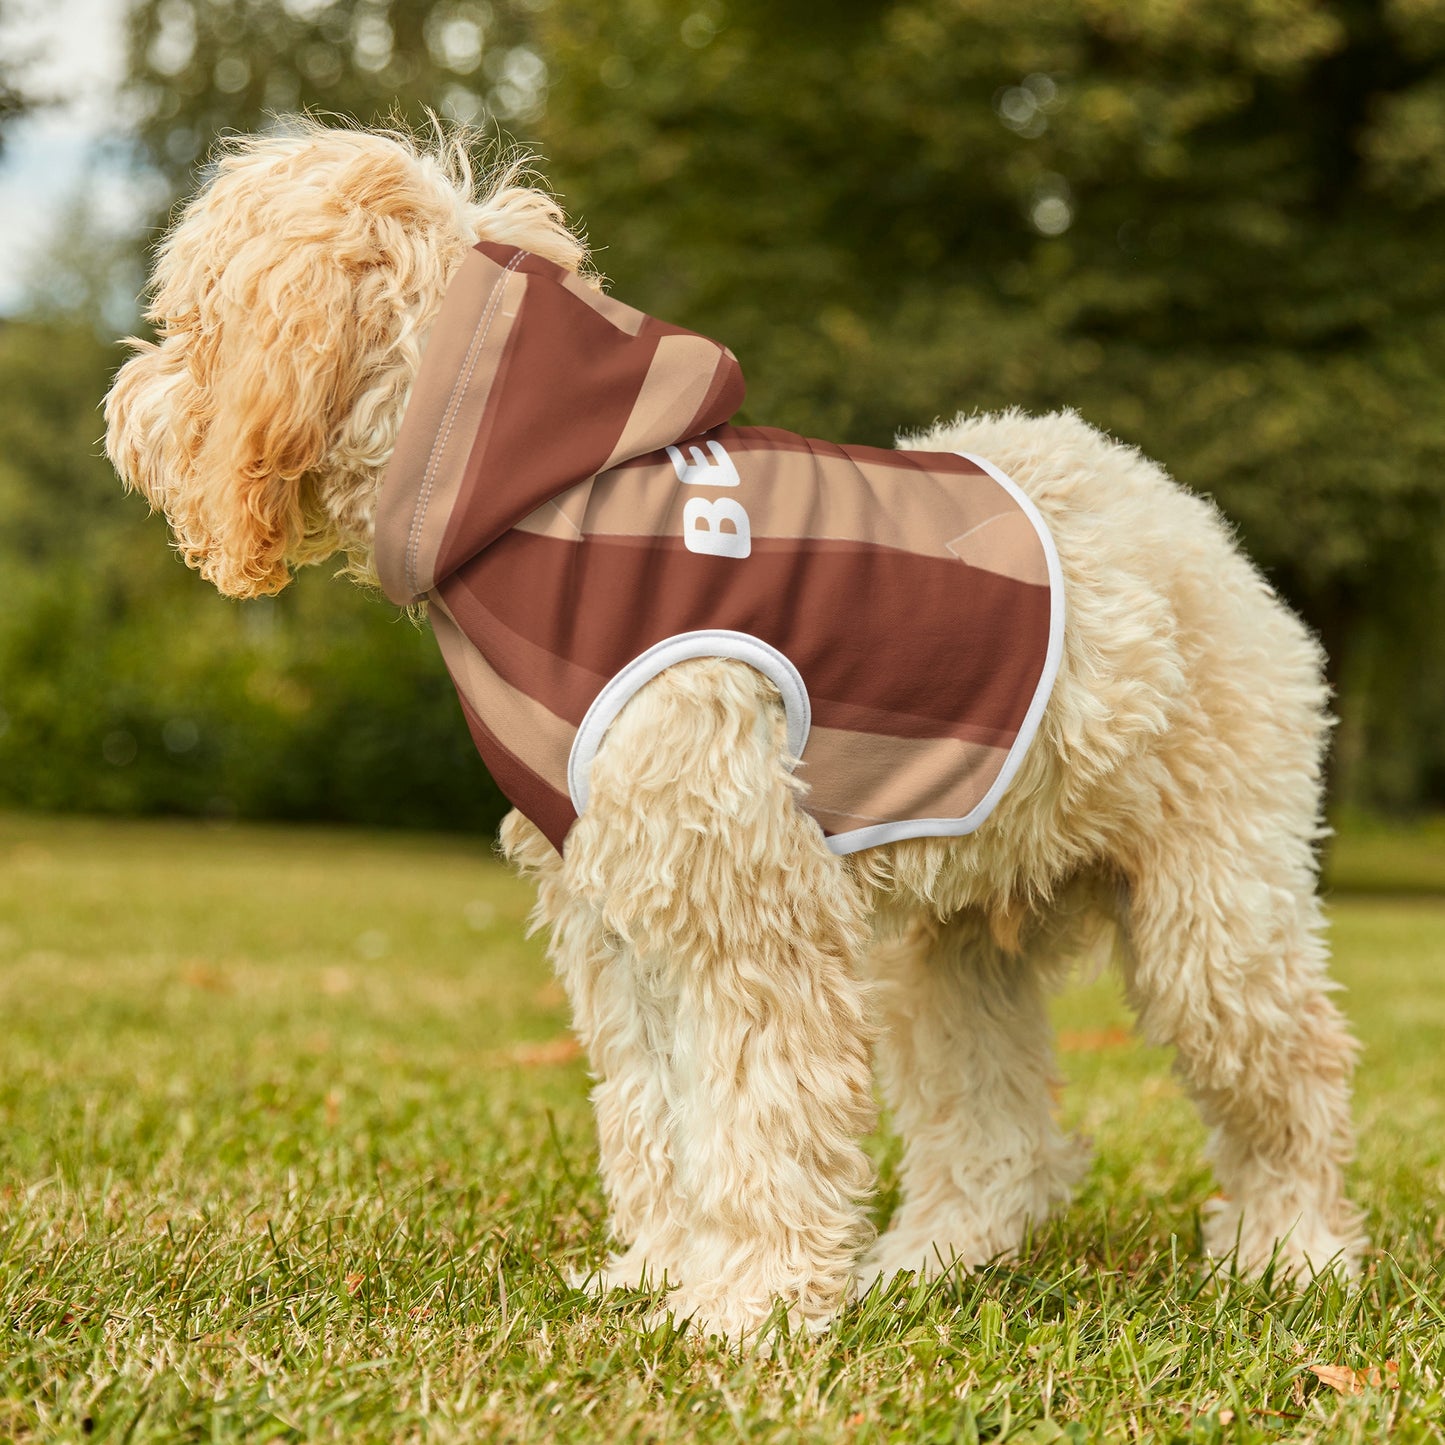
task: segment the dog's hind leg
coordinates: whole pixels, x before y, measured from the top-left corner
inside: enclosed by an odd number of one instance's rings
[[[666,1099],[665,1145],[676,1225],[668,1310],[703,1331],[739,1340],[758,1331],[781,1299],[795,1325],[821,1328],[849,1295],[857,1255],[870,1235],[864,1205],[872,1170],[860,1143],[874,1119],[864,992],[854,968],[866,934],[863,901],[849,870],[828,851],[817,825],[798,809],[786,755],[782,712],[770,683],[743,663],[700,659],[676,665],[648,684],[622,711],[592,765],[589,804],[568,838],[565,870],[571,892],[595,909],[604,927],[647,965],[632,975],[641,999],[632,1008],[653,1021],[649,1041]]]
[[[1175,1046],[1178,1069],[1212,1130],[1211,1157],[1226,1197],[1206,1221],[1205,1245],[1216,1256],[1236,1252],[1239,1269],[1257,1275],[1277,1252],[1282,1272],[1354,1271],[1363,1242],[1358,1216],[1344,1195],[1343,1170],[1353,1149],[1348,1085],[1356,1047],[1329,995],[1322,921],[1305,840],[1284,838],[1258,817],[1226,832],[1196,826],[1156,835],[1137,862],[1131,887],[1128,989],[1148,1040]]]
[[[1053,1117],[1050,1083],[1053,1069],[1052,1035],[1046,1011],[1046,991],[1060,966],[1038,945],[1007,952],[992,938],[985,916],[970,911],[943,924],[916,922],[900,940],[879,945],[872,956],[884,1024],[877,1051],[884,1094],[904,1143],[901,1207],[863,1266],[861,1287],[910,1269],[932,1275],[958,1264],[969,1269],[1015,1252],[1030,1220],[1039,1221],[1068,1199],[1087,1162],[1087,1149],[1060,1131]]]

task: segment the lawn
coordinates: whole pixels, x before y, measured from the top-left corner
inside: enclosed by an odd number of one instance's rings
[[[1096,1140],[1097,1162],[1072,1209],[1039,1231],[1018,1265],[865,1301],[819,1342],[785,1342],[766,1360],[642,1326],[643,1296],[594,1301],[568,1286],[567,1271],[603,1248],[585,1073],[566,1037],[566,1006],[523,922],[530,898],[478,841],[310,830],[0,818],[0,1440],[694,1440],[698,1441],[1445,1440],[1445,1211],[1445,897],[1389,895],[1379,849],[1353,839],[1332,873],[1332,929],[1346,1004],[1365,1046],[1357,1087],[1361,1145],[1353,1182],[1376,1241],[1361,1288],[1266,1289],[1217,1280],[1198,1258],[1198,1207],[1213,1187],[1199,1157],[1203,1134],[1159,1054],[1136,1044],[1110,981],[1071,990],[1059,1003],[1065,1117]],[[1444,870],[1419,865],[1405,891],[1436,888]],[[880,1142],[885,1209],[893,1154]]]

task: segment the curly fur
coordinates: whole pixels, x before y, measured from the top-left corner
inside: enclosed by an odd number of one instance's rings
[[[427,151],[405,134],[381,135],[300,120],[286,134],[235,138],[221,144],[210,183],[185,207],[155,257],[148,314],[158,341],[129,340],[137,355],[122,368],[106,402],[108,451],[121,476],[167,516],[184,560],[229,596],[248,597],[277,592],[290,581],[290,568],[344,553],[357,580],[372,581],[370,538],[376,499],[430,326],[453,274],[479,236],[517,244],[575,269],[587,255],[550,196],[521,184],[527,165],[518,159],[477,190],[463,137]]]
[[[594,1072],[602,1174],[619,1252],[592,1276],[595,1286],[666,1282],[668,1311],[731,1339],[758,1332],[780,1300],[799,1326],[822,1328],[862,1280],[980,1263],[1015,1251],[1027,1226],[1067,1200],[1085,1159],[1052,1119],[1047,990],[1118,921],[1126,986],[1147,1039],[1174,1047],[1180,1073],[1212,1129],[1212,1158],[1226,1197],[1208,1219],[1206,1245],[1249,1271],[1353,1270],[1364,1240],[1341,1180],[1351,1149],[1348,1091],[1354,1047],[1331,998],[1315,874],[1327,703],[1317,645],[1239,552],[1215,509],[1069,412],[1034,418],[1013,411],[941,424],[904,445],[986,454],[1029,494],[1051,528],[1062,562],[1069,613],[1063,663],[1036,742],[987,825],[968,838],[912,840],[837,859],[802,811],[772,685],[742,663],[703,659],[668,669],[629,703],[596,758],[590,803],[561,858],[519,814],[503,825],[503,851],[538,881],[538,911]],[[233,141],[158,253],[151,315],[159,334],[122,367],[107,403],[108,450],[123,478],[166,512],[184,558],[229,595],[254,596],[284,587],[293,567],[343,553],[353,576],[368,581],[375,499],[428,331],[450,276],[476,237],[510,241],[578,269],[586,256],[552,200],[508,169],[479,190],[459,146],[306,124],[289,134]],[[869,1248],[870,1167],[859,1143],[872,1125],[871,1052],[904,1143],[902,1207]]]

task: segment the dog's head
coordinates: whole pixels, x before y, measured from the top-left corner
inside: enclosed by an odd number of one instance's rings
[[[549,195],[519,183],[520,163],[478,186],[458,139],[426,149],[405,136],[327,127],[305,121],[287,133],[225,142],[208,184],[187,204],[156,255],[148,314],[159,340],[136,341],[106,400],[107,452],[123,480],[166,514],[184,560],[228,596],[249,597],[280,591],[296,566],[345,552],[352,574],[370,577],[371,526],[380,476],[391,453],[426,335],[451,276],[477,238],[514,243],[576,270],[586,254]]]

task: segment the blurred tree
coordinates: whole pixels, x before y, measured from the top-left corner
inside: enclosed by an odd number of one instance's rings
[[[475,754],[432,638],[374,601],[315,573],[273,602],[241,606],[225,601],[181,566],[166,545],[165,526],[123,495],[100,449],[99,404],[118,356],[95,335],[131,258],[118,254],[80,204],[66,217],[24,317],[0,328],[0,571],[8,603],[0,618],[0,804],[126,812],[170,811],[476,828],[493,827],[506,806]],[[421,122],[424,99],[459,121],[487,105],[519,116],[539,104],[540,63],[524,48],[479,71],[487,6],[336,7],[293,0],[284,5],[172,2],[133,9],[131,98],[138,111],[141,160],[179,193],[219,129],[265,124],[264,108],[303,104]],[[446,63],[449,81],[408,92],[404,77],[423,71],[409,47],[430,44]]]
[[[394,118],[420,125],[428,106],[452,123],[471,123],[492,117],[525,125],[535,119],[545,101],[545,66],[527,42],[532,4],[493,4],[485,0],[183,0],[141,0],[131,10],[131,93],[140,109],[139,137],[148,160],[181,190],[215,137],[226,130],[255,130],[273,116],[302,109],[345,115],[376,125]]]
[[[1445,647],[1433,626],[1445,540],[1445,305],[1445,8],[1434,0],[1029,0],[536,0],[138,0],[132,11],[131,94],[145,156],[182,192],[215,132],[267,124],[267,112],[305,104],[375,122],[392,114],[416,124],[429,104],[451,119],[508,124],[545,148],[550,178],[591,232],[599,264],[629,301],[725,339],[742,358],[751,382],[749,416],[817,433],[877,443],[959,408],[1069,405],[1160,459],[1185,483],[1216,496],[1278,584],[1325,636],[1342,699],[1342,787],[1352,799],[1403,804],[1430,788],[1445,802]]]
[[[182,565],[168,546],[164,523],[124,496],[100,448],[99,402],[114,362],[114,347],[98,341],[89,318],[52,315],[0,323],[0,570],[7,605],[0,612],[0,804],[88,811],[306,818],[488,829],[506,807],[476,756],[430,636],[318,570],[274,603],[228,603]]]
[[[587,220],[606,272],[637,303],[723,337],[745,361],[755,418],[874,443],[958,408],[1070,406],[1159,458],[1187,484],[1216,496],[1275,580],[1323,634],[1342,696],[1341,779],[1348,794],[1403,803],[1445,758],[1421,678],[1445,676],[1445,651],[1424,596],[1445,555],[1445,9],[1435,0],[1168,0],[1142,7],[1109,0],[900,0],[892,5],[626,0],[605,7],[560,0],[537,16],[537,47],[549,62],[550,96],[541,127],[554,181]]]
[[[8,48],[0,52],[0,156],[4,152],[6,132],[13,122],[33,107],[35,100],[22,86],[21,73],[25,57]],[[0,33],[13,17],[14,7],[10,0],[0,0]]]

